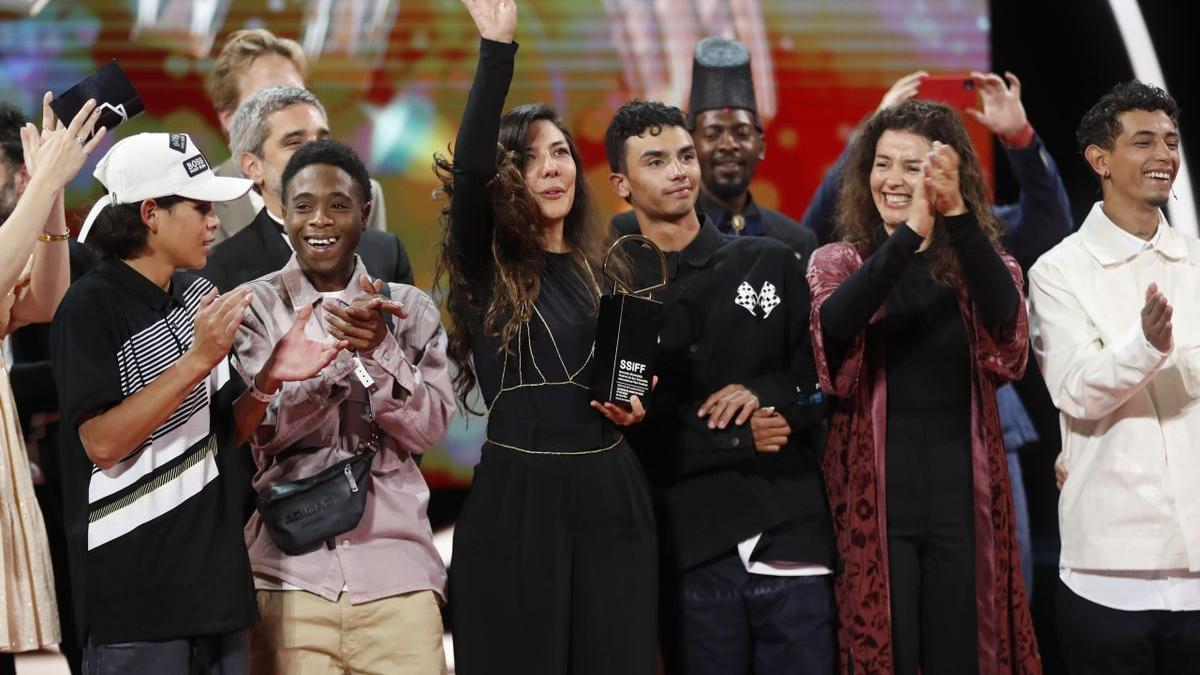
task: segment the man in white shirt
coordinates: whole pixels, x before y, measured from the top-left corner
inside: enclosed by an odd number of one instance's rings
[[[1103,201],[1096,204],[1078,231],[1042,257],[1029,272],[1033,346],[1051,396],[1061,414],[1063,449],[1058,463],[1068,471],[1058,506],[1062,544],[1057,612],[1062,653],[1071,674],[1194,673],[1200,668],[1200,409],[1200,262],[1200,243],[1171,229],[1162,213],[1180,164],[1177,103],[1162,90],[1133,80],[1115,87],[1084,116],[1077,133],[1079,147],[1101,182]]]

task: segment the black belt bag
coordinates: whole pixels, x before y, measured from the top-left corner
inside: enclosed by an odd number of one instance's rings
[[[361,444],[355,456],[339,462],[310,477],[274,484],[258,494],[256,502],[257,509],[269,534],[279,549],[289,555],[299,555],[315,549],[324,542],[357,526],[362,517],[366,502],[372,461],[380,448],[382,432],[376,422],[368,400],[367,417],[371,427],[370,439]],[[389,285],[384,283],[382,295],[390,298]],[[391,317],[384,315],[389,332],[392,328]]]
[[[306,478],[274,484],[258,494],[257,509],[270,536],[280,550],[289,555],[299,555],[315,549],[324,542],[357,526],[364,511],[370,477],[370,467],[376,452],[374,446],[349,458],[336,463],[317,474]]]

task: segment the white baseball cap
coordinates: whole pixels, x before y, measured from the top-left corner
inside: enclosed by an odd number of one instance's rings
[[[78,239],[84,241],[101,210],[111,204],[139,203],[143,200],[168,196],[176,196],[207,202],[223,202],[235,200],[246,194],[253,183],[248,179],[216,176],[201,151],[196,148],[187,134],[161,133],[140,133],[121,140],[111,147],[98,164],[93,174],[109,191],[95,204],[82,225]]]

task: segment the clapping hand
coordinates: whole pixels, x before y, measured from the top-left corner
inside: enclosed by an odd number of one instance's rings
[[[240,288],[222,296],[214,289],[200,300],[200,305],[195,318],[193,343],[185,356],[189,355],[198,360],[204,370],[210,370],[227,357],[238,329],[241,324],[250,301],[248,289]]]
[[[379,346],[387,332],[387,327],[381,312],[387,312],[400,319],[404,319],[408,317],[402,304],[380,296],[383,281],[377,280],[372,281],[366,274],[360,276],[360,284],[364,292],[345,308],[340,307],[332,302],[325,302],[324,307],[327,312],[326,321],[331,335],[340,341],[344,341],[356,352],[369,353]]]
[[[936,212],[934,206],[934,198],[931,185],[927,175],[931,168],[927,157],[921,164],[921,179],[916,181],[913,186],[911,203],[906,224],[926,241],[922,248],[923,250],[931,240],[931,236],[934,228]]]
[[[271,393],[278,389],[282,382],[307,380],[317,374],[336,358],[339,351],[348,348],[348,342],[341,340],[329,343],[314,340],[305,335],[305,328],[314,311],[312,305],[306,305],[297,312],[293,325],[275,346],[259,374],[256,386],[260,391]]]
[[[982,111],[970,108],[966,111],[969,115],[1002,139],[1010,137],[1022,131],[1029,124],[1021,99],[1021,85],[1016,76],[1010,72],[1005,73],[1007,83],[994,73],[971,72],[971,77],[982,100]]]
[[[936,211],[944,216],[954,216],[967,212],[960,188],[959,172],[960,158],[952,147],[935,140],[926,160],[923,164],[923,173],[927,187],[927,196]]]
[[[514,0],[462,0],[462,4],[466,7],[475,23],[481,37],[496,42],[511,43],[514,37],[517,23],[517,8]]]
[[[57,119],[49,106],[51,94],[47,91],[43,99],[43,127],[40,131],[31,123],[26,124],[20,131],[26,169],[31,179],[44,181],[55,192],[60,190],[75,177],[90,154],[105,136],[107,130],[103,126],[88,139],[101,115],[94,100],[88,100],[67,127]]]
[[[1146,300],[1141,313],[1141,320],[1143,332],[1146,339],[1152,346],[1160,352],[1170,351],[1172,344],[1172,336],[1173,330],[1172,323],[1173,309],[1155,284],[1151,283],[1146,291]]]

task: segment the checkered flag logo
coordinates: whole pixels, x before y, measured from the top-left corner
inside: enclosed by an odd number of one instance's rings
[[[751,285],[744,281],[738,286],[735,303],[750,312],[751,315],[756,316],[755,309],[758,302],[758,296]]]
[[[776,287],[769,282],[765,281],[759,294],[759,305],[763,311],[763,318],[768,317],[772,310],[780,304],[781,300],[776,294]]]
[[[743,281],[738,287],[734,303],[745,309],[753,316],[758,316],[755,309],[760,307],[763,311],[762,318],[767,318],[774,308],[781,304],[782,300],[776,293],[776,288],[771,282],[764,282],[760,291],[756,293],[753,287],[747,282]]]

